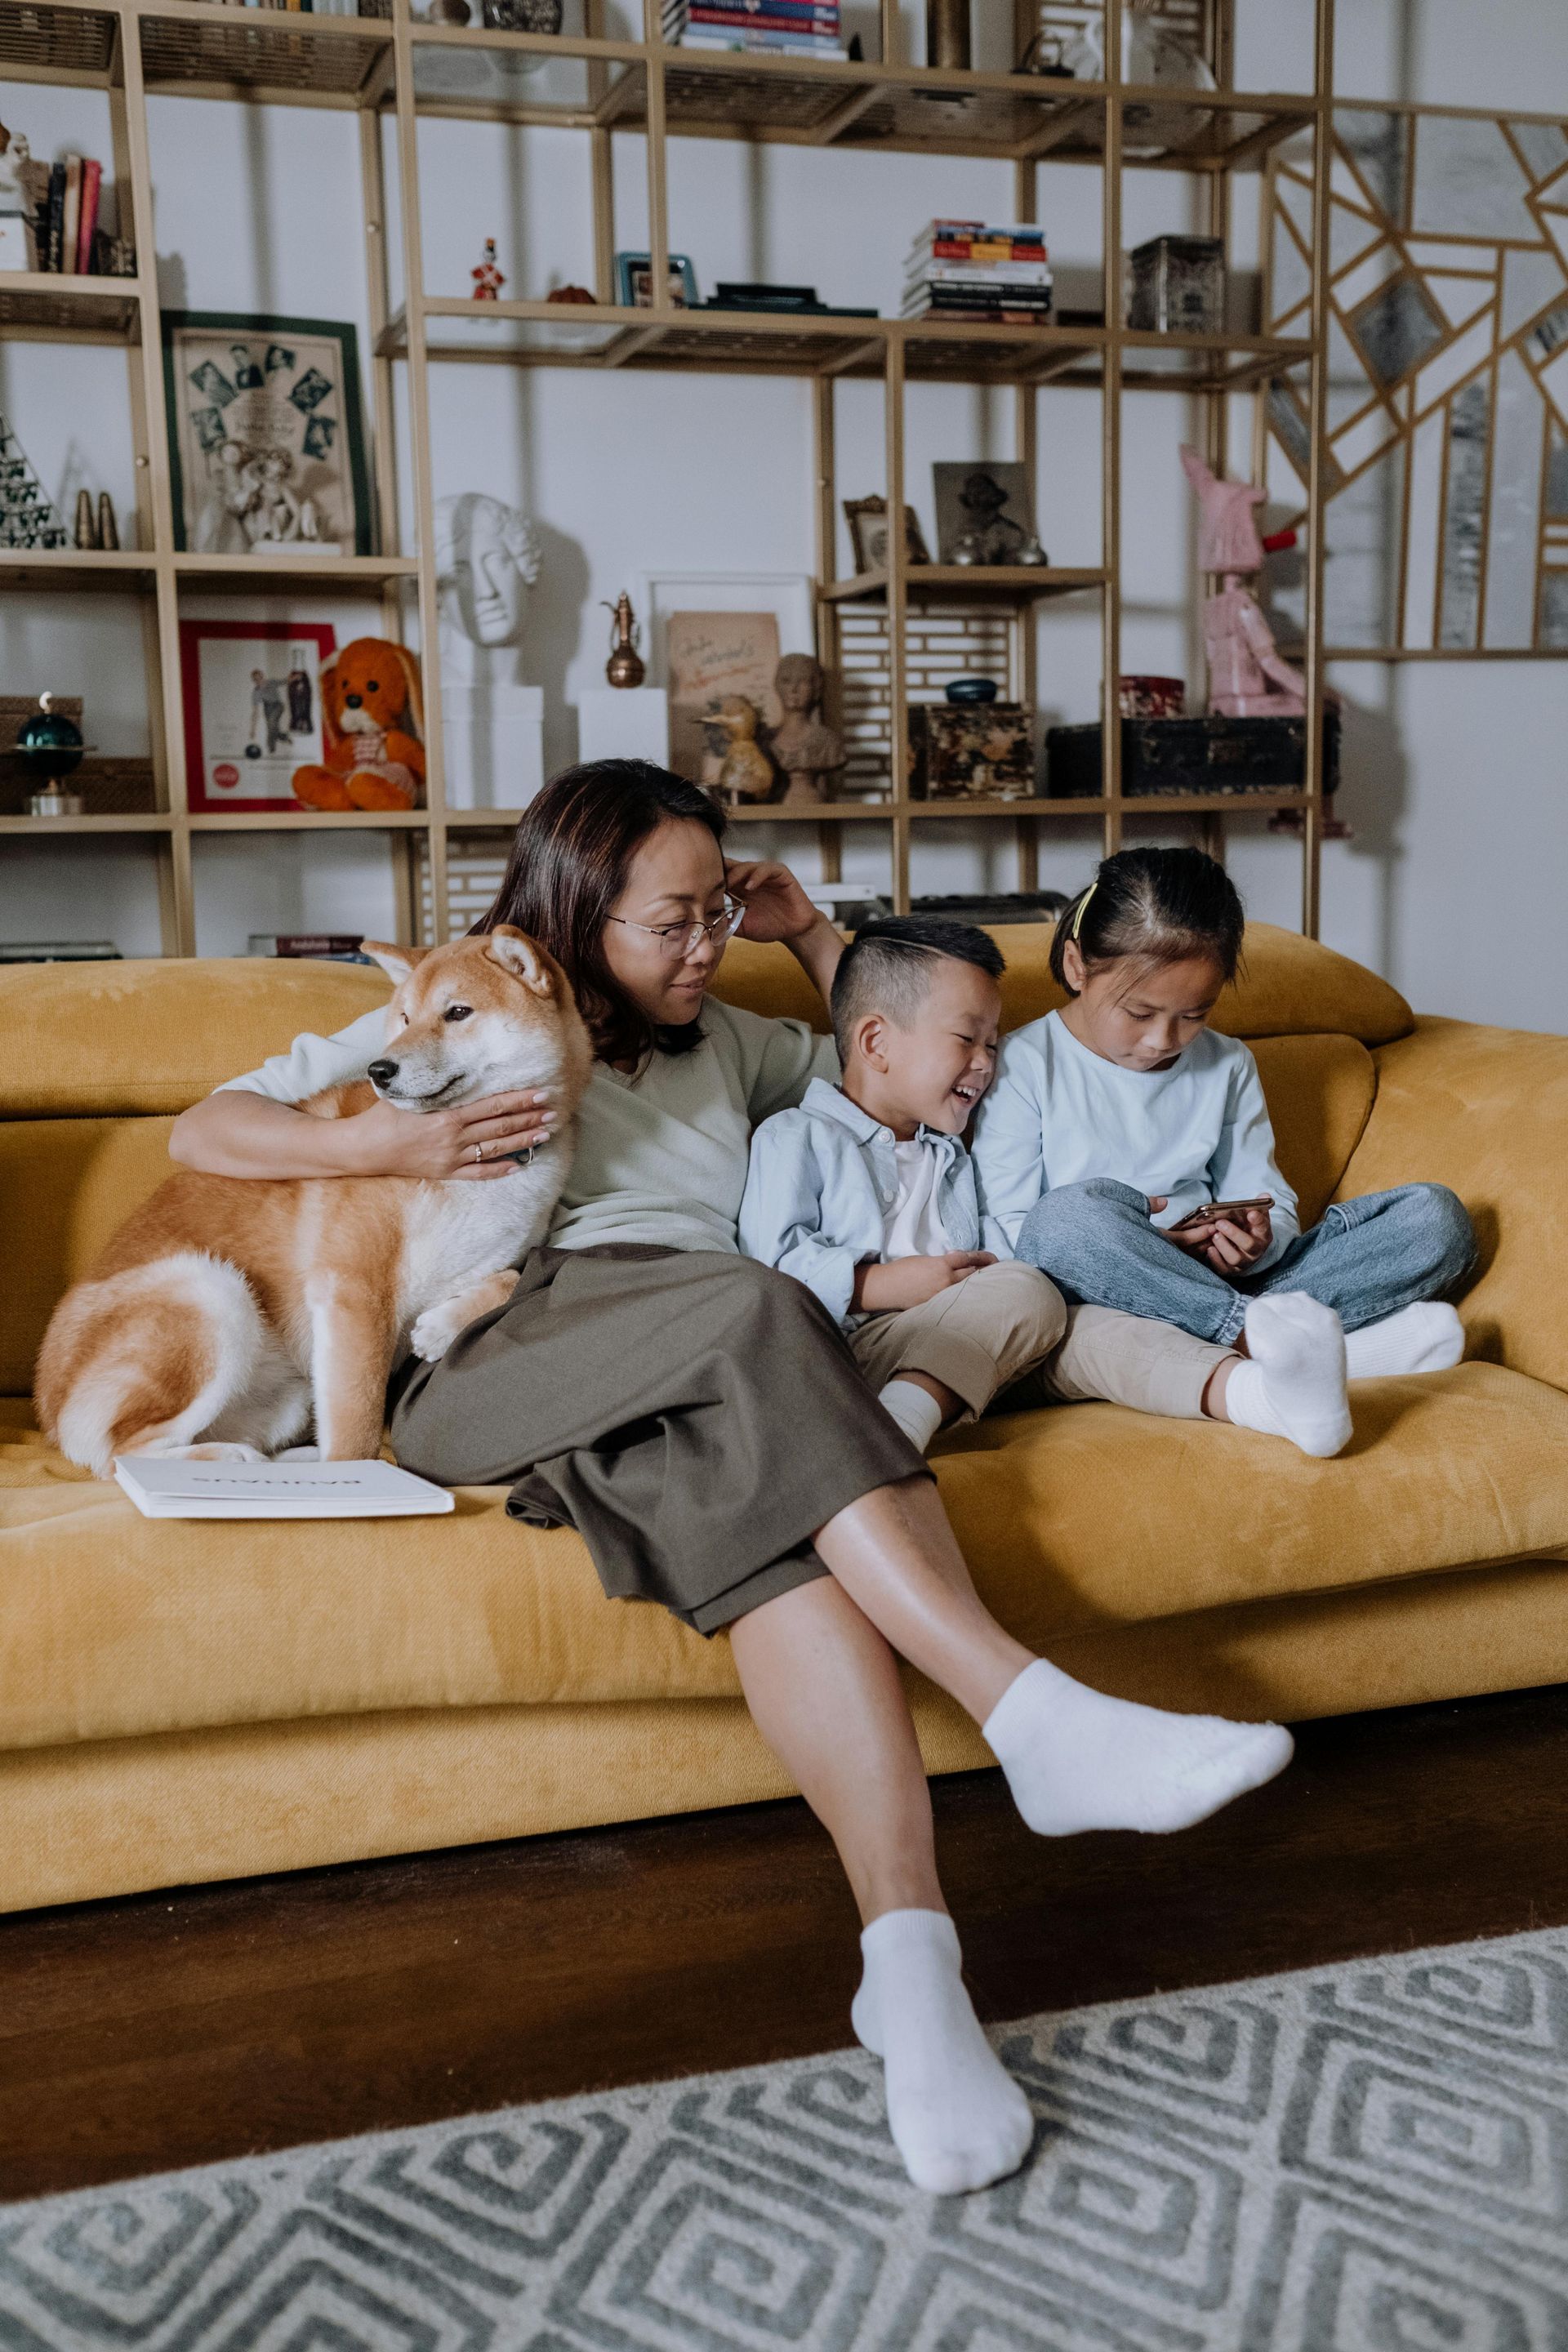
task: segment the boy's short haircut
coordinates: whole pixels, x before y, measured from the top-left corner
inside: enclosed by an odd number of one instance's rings
[[[932,914],[874,919],[859,927],[841,956],[831,991],[830,1008],[840,1060],[845,1062],[855,1024],[869,1013],[881,1013],[901,1028],[909,1028],[928,991],[937,961],[944,958],[971,964],[998,981],[1005,969],[1005,959],[989,935],[973,926]]]

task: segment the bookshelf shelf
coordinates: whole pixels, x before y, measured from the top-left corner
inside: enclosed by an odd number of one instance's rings
[[[943,601],[971,597],[987,602],[1016,599],[1026,603],[1101,588],[1108,576],[1103,570],[1047,566],[989,567],[933,564],[909,567],[906,575],[906,593],[911,601],[936,597]],[[888,573],[879,571],[824,583],[818,593],[825,603],[885,603],[889,585]]]
[[[0,551],[0,588],[131,595],[140,600],[147,652],[155,814],[0,821],[5,837],[145,838],[155,859],[167,951],[194,952],[198,837],[361,832],[389,843],[403,938],[449,924],[449,852],[491,859],[522,812],[447,804],[439,676],[426,674],[429,807],[416,812],[192,812],[188,807],[177,622],[187,595],[357,595],[379,604],[383,634],[437,637],[429,369],[461,364],[795,377],[810,385],[818,647],[836,690],[879,715],[856,739],[847,790],[909,775],[909,703],[938,692],[956,654],[975,647],[1012,698],[1037,703],[1035,611],[1058,598],[1094,598],[1100,625],[1102,792],[1082,800],[914,801],[905,793],[795,809],[773,803],[735,811],[736,824],[810,825],[833,881],[847,825],[890,833],[892,898],[908,905],[911,841],[944,824],[1006,820],[1016,837],[1020,887],[1034,887],[1041,827],[1090,824],[1109,851],[1130,827],[1183,819],[1217,851],[1227,815],[1301,811],[1303,929],[1316,931],[1322,803],[1319,791],[1132,800],[1120,787],[1121,393],[1149,388],[1184,399],[1211,464],[1225,466],[1231,395],[1260,395],[1283,371],[1309,376],[1312,425],[1307,510],[1308,774],[1316,775],[1322,733],[1321,517],[1326,406],[1328,173],[1316,177],[1309,331],[1296,337],[1147,335],[1121,327],[1122,182],[1127,170],[1174,171],[1195,184],[1194,224],[1229,242],[1233,174],[1304,131],[1322,146],[1331,114],[1334,0],[1314,0],[1313,94],[1240,91],[1229,86],[1234,0],[1151,0],[1201,39],[1217,87],[1199,93],[1120,80],[1121,7],[1074,0],[1074,16],[1102,16],[1106,81],[925,68],[904,60],[898,0],[880,0],[880,59],[836,61],[679,49],[659,39],[660,0],[643,0],[644,38],[605,38],[603,0],[584,0],[583,32],[552,36],[416,22],[411,0],[374,0],[387,14],[349,17],[191,0],[0,0],[0,77],[99,88],[108,96],[124,235],[141,234],[142,276],[127,279],[0,275],[0,339],[120,343],[130,372],[139,507],[123,551]],[[377,508],[385,555],[198,556],[175,551],[165,426],[146,96],[351,109],[360,117]],[[1099,310],[1046,326],[678,310],[666,294],[671,137],[972,158],[1012,165],[1012,219],[1039,220],[1039,173],[1059,161],[1099,171],[1103,264]],[[884,419],[883,493],[895,514],[908,497],[903,412],[910,384],[952,383],[1005,390],[1031,489],[1037,471],[1040,389],[1086,388],[1100,404],[1102,562],[1088,567],[911,566],[896,534],[886,571],[839,578],[834,396],[839,378],[879,383]],[[594,302],[572,306],[519,299],[487,305],[426,287],[422,257],[419,124],[425,118],[570,128],[589,141]],[[651,250],[654,308],[615,304],[618,132],[637,137],[648,204],[630,240]],[[1014,57],[1052,15],[1052,0],[1013,0]],[[400,245],[406,307],[393,315],[390,259]],[[396,518],[412,511],[413,551],[402,551]],[[384,152],[383,118],[392,128],[395,183]]]
[[[0,336],[21,340],[68,340],[118,344],[140,339],[140,305],[136,279],[19,271],[0,273]]]

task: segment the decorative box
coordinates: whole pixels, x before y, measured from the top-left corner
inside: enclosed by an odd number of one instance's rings
[[[1125,719],[1121,721],[1122,793],[1130,798],[1211,794],[1236,795],[1300,789],[1304,779],[1305,717],[1235,718],[1211,713],[1205,717],[1158,719]],[[1047,795],[1053,798],[1099,797],[1101,788],[1101,727],[1095,723],[1052,728],[1046,737]],[[1325,709],[1325,795],[1332,795],[1339,782],[1340,718],[1331,706]]]
[[[1128,324],[1134,331],[1220,334],[1225,328],[1226,273],[1223,241],[1217,238],[1184,236],[1161,236],[1134,249],[1130,256],[1131,281]]]
[[[1032,706],[1000,701],[985,704],[921,703],[909,706],[910,757],[910,791],[911,799],[1017,799],[1032,797],[1035,792],[1034,712]]]
[[[1122,719],[1174,718],[1184,715],[1185,685],[1184,678],[1150,674],[1123,674],[1119,680],[1119,710]]]

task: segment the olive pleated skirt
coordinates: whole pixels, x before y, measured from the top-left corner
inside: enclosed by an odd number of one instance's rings
[[[573,1526],[583,1535],[608,1597],[656,1601],[706,1634],[826,1570],[810,1540],[816,1529],[869,1490],[927,1472],[922,1459],[876,1402],[832,1317],[802,1284],[739,1256],[626,1244],[580,1249],[536,1248],[526,1260],[511,1300],[467,1328],[437,1364],[410,1363],[394,1379],[390,1433],[399,1463],[444,1485],[510,1484],[509,1514],[535,1527]]]

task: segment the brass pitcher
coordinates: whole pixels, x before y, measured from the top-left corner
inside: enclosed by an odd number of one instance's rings
[[[639,629],[635,618],[629,595],[623,590],[613,605],[604,599],[605,609],[612,611],[611,652],[605,673],[608,684],[615,688],[635,688],[641,686],[646,675],[646,666],[636,647]]]

